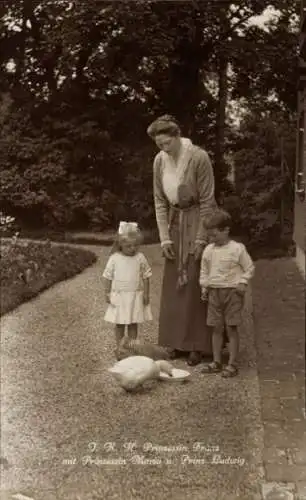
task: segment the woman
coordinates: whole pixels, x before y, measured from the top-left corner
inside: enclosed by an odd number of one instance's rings
[[[202,302],[199,284],[199,272],[201,255],[207,242],[203,222],[216,206],[214,191],[214,179],[212,167],[207,152],[192,144],[189,139],[181,137],[179,126],[173,117],[165,115],[152,122],[147,131],[148,135],[153,139],[160,150],[154,161],[154,198],[156,217],[165,264],[161,300],[159,326],[159,344],[172,350],[172,358],[178,356],[180,351],[189,352],[188,365],[197,365],[201,360],[201,354],[212,355],[211,333],[206,325],[206,305]]]

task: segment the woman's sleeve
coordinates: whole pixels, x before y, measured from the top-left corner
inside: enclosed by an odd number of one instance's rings
[[[168,202],[164,194],[162,186],[161,172],[160,165],[160,158],[158,154],[155,158],[153,166],[153,190],[154,200],[156,219],[161,244],[171,242],[168,225]]]
[[[196,242],[203,243],[207,243],[207,238],[206,231],[203,225],[203,221],[211,215],[213,210],[216,208],[215,193],[215,184],[213,170],[209,156],[204,150],[200,150],[198,162],[197,179],[197,185],[199,197],[200,212],[199,225],[196,237]]]
[[[107,263],[102,276],[106,279],[112,281],[114,278],[114,271],[115,263],[113,255],[109,258],[109,259]]]

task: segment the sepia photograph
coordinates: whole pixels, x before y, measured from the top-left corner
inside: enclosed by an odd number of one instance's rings
[[[306,54],[306,0],[0,0],[0,292],[1,376],[0,499],[7,500],[306,500],[305,310]]]

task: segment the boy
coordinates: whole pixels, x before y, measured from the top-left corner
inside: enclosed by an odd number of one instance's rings
[[[248,284],[254,273],[254,265],[244,245],[235,241],[230,238],[231,218],[229,214],[222,210],[218,210],[205,225],[211,242],[205,249],[202,255],[199,281],[201,288],[203,301],[208,301],[207,324],[213,327],[212,343],[213,347],[213,362],[203,368],[202,373],[215,373],[222,372],[222,376],[226,378],[235,376],[238,372],[236,363],[239,348],[238,325],[240,324],[245,294]],[[225,324],[229,341],[229,361],[227,366],[222,370],[221,360],[224,324]]]

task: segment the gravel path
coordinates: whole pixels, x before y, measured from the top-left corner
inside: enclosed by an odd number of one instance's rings
[[[1,319],[2,371],[1,401],[2,419],[2,498],[12,498],[12,494],[18,492],[37,500],[128,500],[132,499],[223,500],[258,500],[262,470],[262,431],[260,416],[258,383],[255,365],[256,359],[251,321],[247,315],[241,342],[241,370],[239,378],[229,380],[199,374],[200,367],[194,367],[190,382],[180,385],[161,382],[154,384],[151,389],[134,395],[124,393],[105,370],[113,363],[113,332],[103,320],[104,308],[101,277],[109,249],[95,248],[100,258],[95,265],[71,280],[59,284]],[[156,341],[157,317],[162,268],[159,246],[153,245],[144,249],[153,268],[152,293],[152,308],[155,320],[140,332],[144,339]],[[174,364],[186,369],[183,359]],[[223,460],[233,463],[219,463]]]

